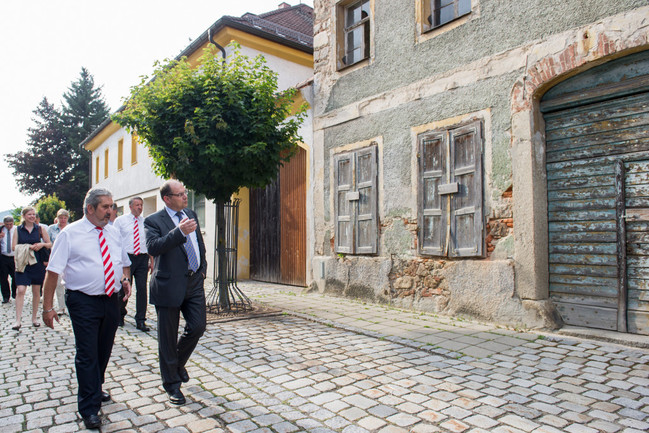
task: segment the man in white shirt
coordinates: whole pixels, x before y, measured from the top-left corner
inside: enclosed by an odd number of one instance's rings
[[[2,297],[2,304],[8,303],[11,297],[16,298],[15,266],[14,257],[15,252],[12,249],[11,243],[15,229],[14,224],[14,220],[12,216],[6,216],[3,221],[4,225],[0,231],[0,285]],[[11,278],[11,286],[9,283],[9,278]]]
[[[152,269],[153,263],[153,259],[147,253],[146,241],[144,229],[144,219],[142,215],[143,207],[143,199],[139,197],[134,197],[129,200],[130,213],[121,216],[116,219],[113,226],[119,228],[123,241],[123,245],[127,252],[131,263],[131,285],[135,279],[136,295],[136,309],[135,320],[137,329],[147,333],[150,327],[146,326],[147,292],[147,282],[148,272]],[[126,302],[120,302],[120,310],[122,315],[120,326],[123,326],[123,319],[126,314]]]
[[[70,216],[68,211],[60,208],[56,215],[55,224],[51,225],[47,230],[51,242],[53,243],[58,235],[68,224],[69,216]],[[56,289],[56,294],[58,307],[57,314],[61,315],[65,314],[65,288],[62,282],[62,279],[59,275],[59,277]]]
[[[76,355],[75,364],[78,383],[78,408],[87,429],[96,429],[102,424],[98,414],[102,402],[109,401],[111,397],[101,389],[119,321],[118,289],[123,287],[126,299],[130,296],[130,262],[121,242],[120,232],[108,224],[112,202],[112,194],[104,188],[93,188],[87,193],[84,203],[84,218],[68,226],[59,233],[53,246],[44,283],[43,322],[52,329],[58,316],[53,306],[53,299],[59,275],[62,275],[66,290],[66,304],[75,336]]]

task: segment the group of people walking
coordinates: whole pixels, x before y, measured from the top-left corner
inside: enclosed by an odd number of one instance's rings
[[[51,329],[58,320],[63,305],[54,306],[54,297],[60,284],[64,287],[66,308],[72,324],[76,347],[75,366],[78,384],[78,410],[87,429],[97,428],[103,423],[99,415],[102,402],[111,401],[111,396],[102,389],[117,329],[123,322],[127,302],[131,294],[131,281],[136,280],[136,327],[146,333],[147,275],[151,270],[151,281],[149,286],[150,302],[156,307],[159,363],[163,387],[171,404],[182,405],[186,401],[180,386],[190,380],[186,365],[206,327],[206,311],[204,287],[206,268],[205,247],[195,212],[187,208],[187,194],[183,184],[173,179],[161,185],[160,194],[165,207],[146,218],[142,217],[143,200],[137,197],[129,201],[130,213],[114,220],[114,205],[111,192],[101,188],[92,188],[85,197],[83,218],[64,227],[51,236],[45,231],[38,240],[39,228],[26,217],[24,230],[32,237],[20,236],[31,250],[51,248],[50,258],[41,261],[40,271],[45,274],[44,279],[30,278],[31,287],[43,285],[43,322]],[[180,313],[186,321],[179,337]],[[39,307],[34,288],[34,315]],[[18,286],[26,285],[25,280],[17,279]]]

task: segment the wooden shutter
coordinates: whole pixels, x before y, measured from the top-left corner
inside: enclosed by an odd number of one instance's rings
[[[438,194],[439,185],[445,181],[447,147],[448,143],[446,132],[440,133],[424,134],[419,137],[419,185],[418,189],[419,238],[420,252],[424,254],[437,255],[444,255],[446,236],[448,198]]]
[[[352,208],[348,199],[347,194],[353,190],[353,153],[346,153],[334,156],[334,191],[335,235],[335,252],[340,253],[353,253],[353,236],[352,213]]]
[[[335,253],[367,254],[377,253],[378,235],[377,162],[377,145],[334,156],[334,172],[335,180],[334,191],[335,235]]]
[[[354,210],[356,214],[355,229],[355,252],[361,254],[371,254],[377,252],[377,178],[377,146],[372,146],[355,152],[355,171],[356,189],[359,194],[358,200],[355,200]]]
[[[475,122],[450,131],[449,140],[451,144],[450,161],[450,182],[458,182],[458,192],[452,195],[450,215],[450,238],[451,246],[449,255],[453,257],[482,256],[483,248],[482,176],[481,151],[482,135],[480,122]]]

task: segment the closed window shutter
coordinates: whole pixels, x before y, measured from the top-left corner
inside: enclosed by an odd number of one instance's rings
[[[482,256],[483,252],[483,247],[482,176],[482,160],[481,153],[482,133],[480,121],[449,131],[449,139],[451,144],[450,163],[450,181],[458,183],[458,192],[451,197],[450,224],[451,246],[449,255],[453,257]]]
[[[418,189],[419,197],[418,201],[419,211],[419,245],[421,254],[440,255],[445,255],[445,242],[447,238],[447,224],[448,196],[438,194],[439,185],[445,183],[446,177],[446,159],[448,142],[446,133],[438,133],[426,134],[419,137],[419,185]]]
[[[372,146],[368,148],[360,150],[355,153],[355,171],[356,189],[360,195],[355,203],[356,218],[355,227],[355,237],[356,253],[363,254],[371,254],[377,252],[378,223],[377,218],[377,146]]]
[[[335,178],[334,193],[335,236],[335,253],[353,253],[353,242],[352,207],[348,199],[348,193],[352,191],[353,187],[353,153],[347,153],[334,156],[334,180]]]

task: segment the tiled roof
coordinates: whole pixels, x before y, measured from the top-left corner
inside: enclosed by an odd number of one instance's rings
[[[235,17],[227,17],[231,20],[272,34],[307,46],[312,47],[313,43],[313,10],[310,6],[303,4],[281,7],[276,10],[258,15],[250,13],[245,14],[239,18]]]
[[[275,41],[309,53],[313,53],[313,8],[307,5],[299,4],[293,7],[283,2],[277,10],[258,15],[247,13],[240,17],[224,16],[216,22],[196,39],[178,55],[176,59],[190,55],[210,40],[210,34],[215,34],[220,28],[231,26]],[[110,116],[78,145],[82,148],[112,122]],[[122,111],[126,107],[122,105],[116,112]]]

